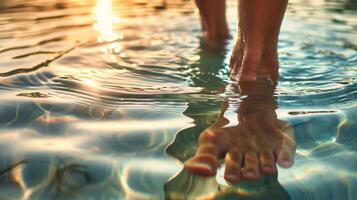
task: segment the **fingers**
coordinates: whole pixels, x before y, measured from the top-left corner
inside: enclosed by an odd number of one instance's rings
[[[225,170],[224,177],[228,182],[233,183],[238,183],[241,179],[241,169],[243,156],[242,155],[237,148],[234,148],[228,152],[225,157]]]

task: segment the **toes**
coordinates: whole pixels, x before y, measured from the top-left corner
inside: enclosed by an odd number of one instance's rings
[[[275,158],[272,152],[267,150],[268,151],[263,151],[263,152],[259,154],[260,167],[260,171],[264,174],[274,174],[276,172],[275,159]]]
[[[212,145],[206,144],[208,145],[201,145],[198,150],[195,156],[189,160],[184,163],[184,167],[188,170],[198,175],[203,176],[212,176],[216,174],[217,169],[220,165],[220,163],[217,157],[218,155],[218,150],[215,145],[211,144]]]
[[[256,153],[246,153],[244,156],[244,165],[242,169],[242,175],[244,179],[249,180],[255,180],[259,179],[260,175],[259,168],[259,162],[258,157]]]
[[[241,153],[237,150],[239,149],[234,148],[227,153],[225,157],[225,172],[224,177],[228,182],[233,183],[237,183],[239,182],[241,178],[241,173],[240,175],[241,170],[242,158],[243,157]]]
[[[293,166],[294,162],[294,155],[296,147],[296,145],[294,141],[290,138],[286,136],[283,139],[282,144],[280,149],[276,150],[275,154],[277,162],[282,168],[289,168]]]
[[[192,172],[197,175],[202,176],[206,176],[204,177],[210,176],[214,176],[216,173],[220,163],[219,163],[218,159],[210,155],[198,155],[189,160],[184,163],[184,168]]]

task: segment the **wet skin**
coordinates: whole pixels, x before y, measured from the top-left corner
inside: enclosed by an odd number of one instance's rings
[[[225,109],[223,109],[220,119],[217,123],[203,131],[198,140],[198,149],[194,157],[185,162],[184,166],[188,170],[198,175],[205,176],[214,176],[221,164],[219,159],[224,159],[225,167],[224,177],[228,182],[237,183],[242,180],[257,180],[263,175],[269,175],[277,172],[276,164],[284,168],[288,168],[292,166],[294,162],[293,158],[296,147],[291,127],[285,122],[278,119],[275,112],[276,104],[273,94],[273,86],[267,81],[260,83],[241,84],[237,88],[242,95],[248,95],[239,106],[237,112],[239,125],[227,127],[229,121],[223,117]]]
[[[278,76],[278,70],[279,66],[277,49],[278,39],[280,28],[287,5],[288,0],[237,0],[238,17],[237,22],[237,31],[234,50],[231,56],[230,68],[231,67],[230,75],[232,79],[241,82],[255,81],[260,77],[268,77],[273,80],[277,80]],[[229,38],[229,32],[225,14],[225,0],[215,1],[195,0],[200,16],[202,26],[203,36],[207,42],[212,47],[219,45],[225,39]]]

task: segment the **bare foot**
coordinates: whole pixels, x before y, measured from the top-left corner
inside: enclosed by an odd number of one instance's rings
[[[236,183],[242,180],[257,180],[263,175],[267,175],[276,173],[276,163],[284,168],[288,168],[292,166],[294,162],[293,156],[294,156],[296,145],[294,140],[292,128],[285,122],[278,120],[275,112],[276,104],[272,95],[273,88],[259,87],[260,86],[248,87],[242,85],[241,89],[241,94],[249,96],[241,103],[237,112],[239,124],[233,127],[224,127],[224,123],[219,123],[205,130],[200,136],[198,140],[198,149],[194,157],[185,162],[184,166],[188,170],[196,174],[203,176],[211,176],[215,175],[217,170],[220,166],[220,159],[224,157],[225,167],[225,172],[224,176],[227,181],[232,183]]]
[[[243,117],[241,124],[235,127],[219,128],[210,128],[204,131],[201,135],[198,142],[199,148],[195,156],[185,163],[185,168],[201,176],[210,176],[215,175],[217,170],[220,165],[219,159],[224,156],[225,164],[225,179],[232,183],[236,183],[242,180],[256,180],[260,178],[261,174],[267,175],[276,173],[276,162],[283,168],[289,168],[294,164],[293,157],[296,146],[293,137],[289,133],[288,126],[284,123],[280,121],[271,113],[260,113],[258,114],[251,114]]]

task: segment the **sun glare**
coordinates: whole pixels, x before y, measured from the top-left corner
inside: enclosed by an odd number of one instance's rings
[[[97,87],[98,86],[96,82],[90,79],[83,79],[83,82],[88,86],[93,87]]]
[[[119,38],[119,34],[114,32],[113,28],[113,24],[118,23],[120,19],[113,14],[112,0],[97,0],[96,6],[94,11],[96,22],[93,27],[93,28],[99,32],[98,41],[101,42],[108,42],[113,41]]]

